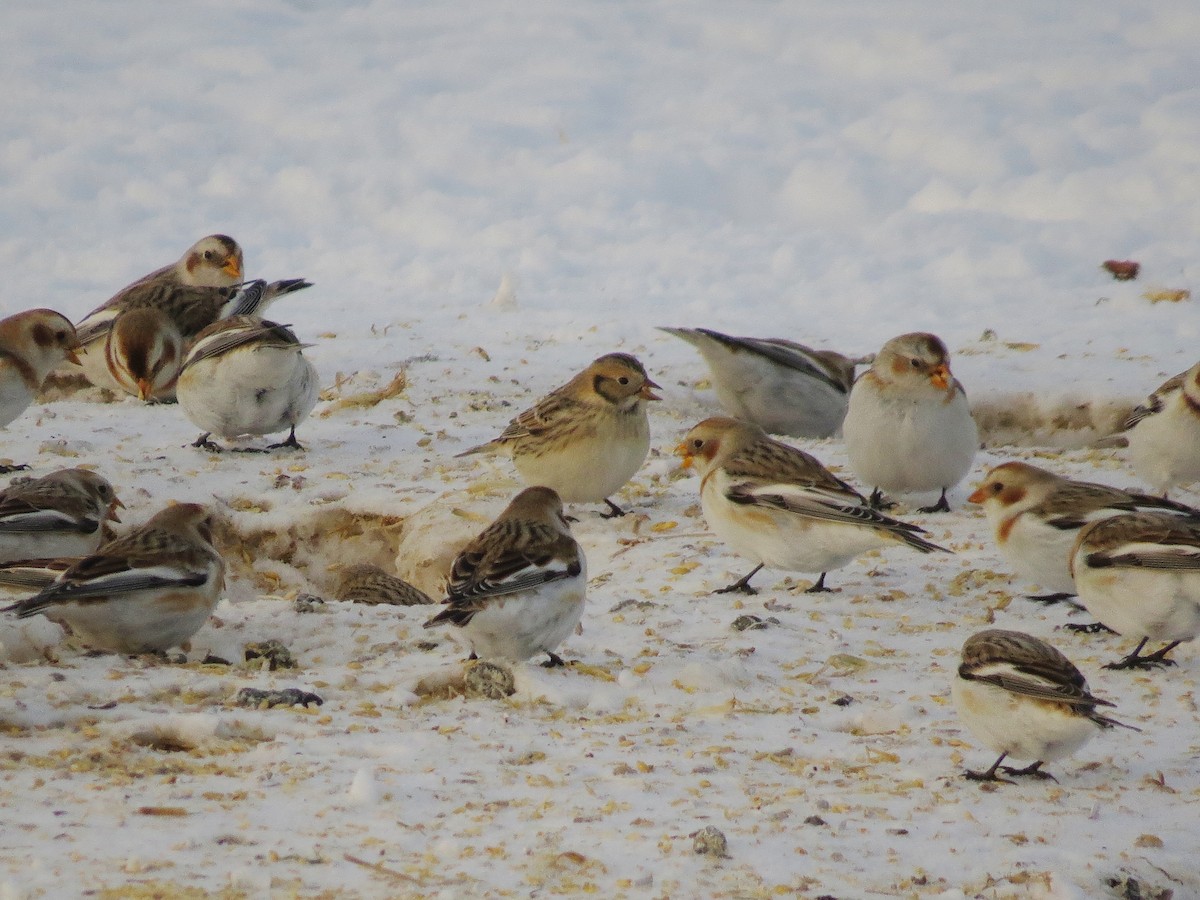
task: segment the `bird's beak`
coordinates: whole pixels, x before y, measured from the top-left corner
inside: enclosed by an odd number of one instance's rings
[[[65,356],[68,361],[76,365],[83,366],[77,352],[80,348],[78,346],[67,349]]]
[[[638,393],[641,398],[654,401],[661,400],[661,396],[653,393],[653,389],[661,389],[659,385],[648,378]]]
[[[982,504],[987,498],[984,486],[980,486],[967,498],[969,503]]]
[[[114,498],[114,500],[110,503],[108,511],[108,519],[113,522],[118,523],[122,523],[116,512],[116,508],[125,508],[123,503],[118,498]]]
[[[232,278],[240,280],[242,276],[242,272],[240,262],[235,256],[228,257],[222,270]]]
[[[685,469],[690,468],[694,465],[694,456],[685,440],[679,443],[675,449],[674,454],[682,458],[681,467]]]
[[[153,386],[149,379],[140,377],[137,381],[139,401],[147,402],[153,398]]]
[[[948,388],[951,376],[949,368],[944,364],[940,364],[930,373],[929,378],[930,382],[939,389],[944,390]]]

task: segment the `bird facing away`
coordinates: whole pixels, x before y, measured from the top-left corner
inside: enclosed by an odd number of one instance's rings
[[[1146,403],[1136,408],[1125,422],[1131,462],[1136,475],[1165,497],[1172,488],[1200,480],[1200,362],[1186,371],[1171,378],[1150,395]]]
[[[101,549],[70,566],[40,592],[5,609],[23,618],[38,614],[69,628],[81,641],[97,650],[123,654],[162,653],[189,640],[206,622],[216,604],[224,581],[225,563],[213,544],[211,512],[201,504],[185,503],[167,507],[138,528],[104,545]]]
[[[1141,639],[1130,655],[1105,667],[1113,670],[1175,665],[1166,655],[1175,647],[1200,635],[1200,522],[1192,518],[1169,513],[1148,511],[1123,514],[1100,520],[1081,528],[1071,555],[1071,566],[1081,604],[1103,624],[1122,635]],[[1140,652],[1150,640],[1168,642],[1157,651],[1142,657]]]
[[[512,420],[503,433],[490,442],[471,448],[456,456],[484,453],[509,455],[526,484],[552,487],[566,503],[606,503],[610,510],[606,518],[626,513],[609,498],[632,478],[644,462],[650,448],[647,402],[660,399],[652,390],[658,388],[637,358],[625,353],[610,353],[595,360],[584,370]]]
[[[968,473],[979,445],[978,433],[962,386],[951,374],[947,347],[937,336],[926,333],[908,333],[887,341],[868,370],[859,377],[852,390],[843,429],[851,469],[863,482],[873,485],[870,504],[882,509],[884,491],[899,493],[942,491],[937,503],[921,512],[949,511],[946,491],[960,482]]]
[[[97,473],[81,468],[60,469],[40,478],[25,478],[14,480],[0,494],[0,562],[6,563],[18,560],[80,556],[94,552],[101,543],[107,521],[119,522],[115,510],[123,506],[110,483]]]
[[[1089,522],[1124,513],[1142,510],[1161,510],[1200,518],[1200,512],[1182,504],[1101,484],[1071,480],[1025,462],[1011,461],[993,467],[967,501],[982,505],[1001,551],[1020,577],[1053,593],[1031,598],[1049,602],[1074,596],[1077,592],[1070,568],[1070,558],[1079,531]]]
[[[686,468],[695,465],[701,477],[700,494],[705,517],[711,529],[736,550],[759,563],[749,574],[718,592],[754,593],[748,582],[763,566],[821,574],[809,592],[824,591],[827,571],[842,567],[865,552],[897,541],[921,552],[949,551],[922,538],[923,529],[872,510],[860,493],[836,477],[811,455],[769,437],[759,426],[723,417],[712,417],[693,427],[676,449]]]
[[[180,407],[191,422],[204,431],[193,445],[218,452],[222,448],[208,439],[212,433],[228,440],[243,435],[265,435],[289,429],[288,438],[266,449],[285,447],[303,449],[295,437],[295,427],[309,415],[319,398],[319,378],[313,365],[302,355],[305,347],[288,327],[252,316],[235,316],[214,322],[196,337],[184,361],[176,389]]]
[[[584,553],[573,537],[558,494],[548,487],[536,486],[522,490],[493,522],[456,557],[448,579],[446,609],[426,622],[425,628],[448,624],[458,630],[458,639],[470,646],[471,658],[500,658],[520,662],[542,652],[548,655],[547,667],[564,665],[555,650],[580,622],[584,608],[587,574]]]
[[[17,313],[0,321],[0,427],[10,424],[33,402],[50,372],[64,361],[78,362],[76,352],[78,345],[75,329],[65,317],[49,309],[35,309]],[[7,472],[22,467],[0,467],[0,471]]]
[[[989,629],[974,634],[963,644],[961,661],[952,684],[952,697],[960,718],[977,739],[1001,756],[984,772],[968,770],[965,774],[968,779],[983,781],[1008,781],[997,776],[997,770],[1015,776],[1054,777],[1042,770],[1043,765],[1074,753],[1100,730],[1117,726],[1140,730],[1099,713],[1097,708],[1115,705],[1092,695],[1082,674],[1068,658],[1051,645],[1025,633],[999,629]],[[1034,762],[1023,770],[1000,765],[1009,756]]]
[[[758,425],[769,433],[822,439],[839,433],[846,413],[849,394],[854,381],[856,361],[834,351],[818,350],[787,340],[729,336],[709,329],[660,327],[664,331],[686,341],[698,350],[710,370],[712,384],[721,405],[730,417]]]

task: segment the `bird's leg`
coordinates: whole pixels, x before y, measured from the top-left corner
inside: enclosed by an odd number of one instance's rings
[[[543,668],[551,668],[564,667],[566,664],[563,659],[552,651],[546,651],[549,659],[541,664]]]
[[[1148,637],[1143,637],[1135,649],[1127,656],[1116,662],[1105,665],[1105,669],[1117,670],[1141,668],[1151,668],[1161,666],[1171,666],[1176,665],[1175,661],[1166,658],[1166,654],[1181,642],[1175,641],[1168,644],[1155,653],[1145,656],[1139,656],[1140,652],[1148,641]]]
[[[950,510],[946,495],[946,489],[943,488],[938,502],[931,506],[918,508],[918,511],[922,513],[930,513],[949,512]]]
[[[833,589],[830,588],[825,585],[826,572],[822,572],[816,582],[811,586],[805,590],[805,593],[815,593],[832,592]]]
[[[286,448],[296,449],[302,451],[305,449],[297,440],[295,434],[295,426],[293,425],[290,430],[289,436],[286,440],[268,445],[267,450]]]
[[[1000,777],[996,774],[1007,754],[1006,752],[1001,754],[992,766],[985,772],[980,772],[972,770],[965,770],[964,775],[968,780],[984,782],[1000,782],[1012,784],[1015,783]]]
[[[618,506],[609,499],[605,498],[604,502],[609,507],[609,512],[600,514],[602,518],[609,519],[626,516],[627,511]]]
[[[190,445],[214,453],[219,453],[223,452],[223,448],[219,445],[209,439],[211,433],[207,432],[202,434]]]
[[[868,500],[868,505],[871,509],[880,511],[893,508],[897,505],[894,501],[887,500],[879,488],[875,486]]]
[[[1043,762],[1039,760],[1029,766],[1022,769],[1018,769],[1011,767],[1005,765],[999,769],[1009,775],[1020,777],[1027,776],[1045,780],[1058,781],[1050,773],[1040,770]]]
[[[749,583],[753,576],[765,565],[761,563],[745,576],[729,585],[713,592],[719,594],[739,592],[754,596],[757,592]]]

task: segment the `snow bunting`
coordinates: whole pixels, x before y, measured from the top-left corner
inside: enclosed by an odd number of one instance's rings
[[[1114,516],[1085,526],[1079,533],[1071,556],[1072,570],[1080,601],[1100,622],[1124,636],[1140,637],[1137,647],[1124,658],[1105,667],[1112,669],[1140,668],[1175,664],[1165,656],[1178,644],[1200,636],[1200,522],[1188,517],[1159,512],[1138,512]],[[1149,640],[1169,642],[1156,652],[1145,656],[1138,655]]]
[[[188,640],[209,618],[223,586],[225,564],[212,542],[212,514],[201,504],[185,503],[165,508],[140,527],[104,545],[97,553],[82,558],[37,594],[5,609],[23,618],[39,614],[70,628],[85,644],[104,651],[129,654],[163,652]]]
[[[1068,756],[1084,745],[1098,730],[1117,726],[1140,730],[1098,713],[1097,708],[1115,705],[1090,694],[1084,675],[1056,648],[1026,633],[990,628],[970,636],[963,645],[961,662],[952,685],[952,698],[962,720],[977,739],[1001,755],[986,772],[966,771],[966,778],[982,781],[1007,781],[996,776],[998,770],[1014,776],[1054,777],[1040,769],[1043,764]],[[1023,770],[1000,765],[1008,756],[1035,761]]]
[[[1125,422],[1131,462],[1137,475],[1164,496],[1174,487],[1200,479],[1200,362],[1191,368],[1169,379],[1150,396],[1146,403],[1136,408]]]
[[[696,347],[710,369],[713,387],[722,406],[731,417],[759,425],[768,433],[817,438],[828,437],[838,432],[846,413],[848,398],[854,379],[856,361],[833,351],[817,350],[787,340],[734,337],[707,329],[659,327]]]
[[[405,606],[429,604],[435,603],[429,596],[404,580],[389,574],[376,565],[362,563],[349,566],[344,569],[334,591],[335,599],[355,603]]]
[[[37,558],[52,558],[84,555],[94,552],[101,542],[106,521],[119,521],[114,510],[122,506],[111,484],[103,477],[86,469],[70,468],[56,471],[42,477],[17,479],[0,493],[0,562]]]
[[[898,541],[922,552],[949,551],[920,537],[925,530],[870,509],[862,495],[828,471],[818,460],[804,452],[769,437],[759,426],[716,416],[695,425],[676,449],[686,468],[695,465],[701,477],[700,494],[705,517],[711,529],[738,552],[759,562],[749,574],[717,592],[755,593],[748,582],[764,565],[791,571],[821,573],[809,592],[826,591],[825,576],[828,570],[844,567],[861,553]]]
[[[1068,598],[1077,594],[1070,568],[1071,554],[1080,529],[1089,522],[1123,513],[1156,509],[1200,517],[1200,512],[1178,503],[1095,483],[1070,480],[1024,462],[1012,461],[993,467],[967,501],[982,505],[995,534],[997,545],[1019,576],[1053,593],[1031,598],[1048,601]]]
[[[10,424],[32,403],[50,372],[65,360],[77,362],[78,341],[75,329],[63,315],[48,309],[33,309],[0,320],[0,427]],[[12,467],[3,467],[0,471],[12,471]]]
[[[163,310],[151,307],[125,309],[113,319],[105,345],[106,366],[111,376],[124,391],[135,395],[144,402],[156,399],[173,399],[175,383],[178,377],[184,353],[184,339],[177,326]]]
[[[948,350],[939,338],[929,333],[909,333],[887,341],[868,370],[854,383],[843,428],[851,470],[863,481],[874,486],[869,503],[879,509],[883,503],[882,491],[907,493],[941,490],[939,502],[921,512],[949,511],[946,491],[965,478],[980,443],[963,387],[950,373]]]
[[[460,553],[452,565],[447,587],[446,609],[425,623],[426,628],[450,623],[460,630],[461,640],[470,646],[472,659],[497,657],[520,662],[544,651],[549,657],[546,667],[564,665],[555,650],[578,625],[583,613],[587,578],[585,556],[571,533],[559,495],[548,487],[534,486],[521,491],[491,525]]]
[[[649,448],[648,401],[661,399],[652,391],[659,386],[650,379],[640,361],[626,353],[613,353],[600,357],[579,374],[512,420],[506,430],[492,441],[459,453],[458,457],[479,453],[508,454],[526,484],[551,486],[565,502],[606,503],[611,511],[605,517],[624,516],[625,512],[608,498],[631,479],[645,461]]]
[[[319,382],[315,368],[302,354],[303,347],[289,327],[251,316],[237,316],[216,321],[198,334],[185,359],[176,386],[178,402],[189,420],[204,432],[193,445],[219,452],[220,446],[209,440],[210,433],[228,439],[243,435],[263,435],[289,429],[288,439],[268,446],[268,450],[281,447],[303,449],[295,437],[295,427],[308,416],[318,400]]]
[[[126,347],[149,358],[156,343],[170,343],[170,334],[160,334],[169,321],[186,343],[214,321],[238,315],[261,315],[272,302],[282,296],[310,287],[305,279],[288,279],[269,283],[259,280],[228,287],[179,284],[161,281],[149,281],[136,284],[84,317],[76,326],[80,344],[79,358],[85,375],[94,385],[137,394],[139,389],[120,376],[120,367],[138,372],[138,367],[122,360]],[[125,312],[136,309],[158,309],[164,317],[140,317],[137,327],[130,323],[123,325],[125,335],[120,346],[111,346],[112,328]],[[176,357],[173,365],[155,378],[170,383],[170,375],[177,374],[181,358]]]

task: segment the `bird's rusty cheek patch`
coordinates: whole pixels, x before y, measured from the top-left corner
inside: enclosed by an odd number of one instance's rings
[[[1000,492],[999,497],[1004,506],[1009,506],[1013,505],[1024,499],[1027,494],[1026,488],[1019,486],[1013,486],[1005,488]]]
[[[1008,540],[1015,525],[1020,517],[1020,513],[1004,520],[1000,525],[998,529],[998,540],[1002,543]]]
[[[47,348],[55,343],[55,339],[53,330],[45,324],[40,323],[33,326],[31,337],[34,343],[42,348]]]

